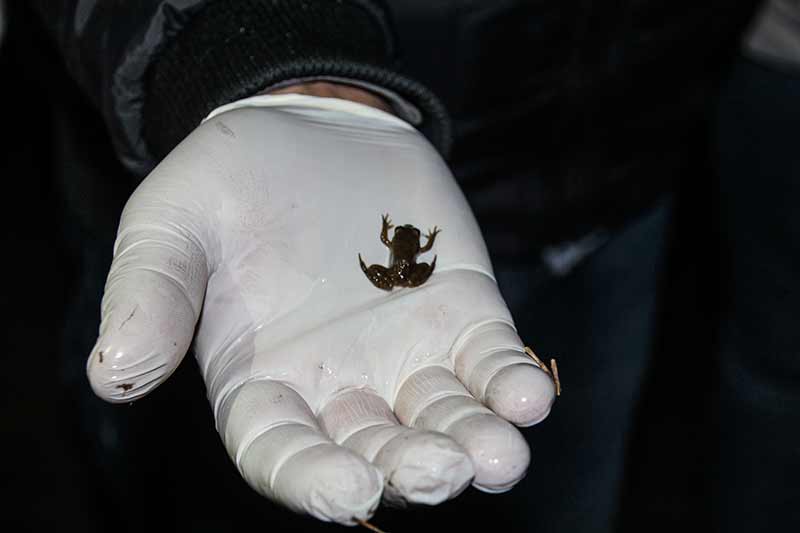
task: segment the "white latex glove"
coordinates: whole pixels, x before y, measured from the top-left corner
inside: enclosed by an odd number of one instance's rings
[[[100,337],[88,360],[88,374],[95,393],[110,402],[128,402],[148,394],[174,371],[192,342],[224,444],[244,478],[255,490],[299,512],[346,524],[370,517],[383,495],[389,500],[436,504],[459,493],[470,483],[487,492],[507,491],[526,474],[531,452],[514,425],[532,425],[547,416],[554,398],[554,382],[527,357],[496,284],[482,237],[469,207],[445,164],[424,138],[408,124],[383,111],[345,100],[296,95],[256,96],[216,110],[143,181],[124,208],[103,301]],[[396,224],[443,228],[430,252],[417,259],[425,263],[438,256],[435,272],[421,287],[384,291],[374,287],[359,267],[359,252],[368,264],[389,264],[390,250],[379,240],[382,213],[389,213]]]

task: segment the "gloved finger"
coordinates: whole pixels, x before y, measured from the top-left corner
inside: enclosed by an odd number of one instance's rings
[[[455,349],[454,364],[456,375],[476,399],[484,403],[498,415],[520,426],[531,426],[543,420],[549,413],[556,396],[554,383],[550,375],[538,367],[524,351],[524,346],[517,333],[511,325],[501,322],[495,322],[483,326],[474,331],[464,343]]]
[[[318,414],[323,427],[335,441],[360,454],[377,466],[385,477],[384,500],[400,506],[406,502],[434,505],[456,496],[468,486],[474,475],[472,463],[466,451],[452,439],[444,434],[428,431],[414,430],[399,424],[390,407],[380,396],[369,390],[361,389],[346,391],[334,397]]]
[[[124,222],[115,246],[114,259],[108,276],[102,303],[102,318],[99,337],[88,359],[87,372],[92,387],[98,396],[110,402],[128,402],[144,396],[162,382],[175,370],[190,346],[201,308],[208,277],[208,266],[203,248],[188,232],[176,226],[152,224],[126,226]]]
[[[525,476],[530,460],[530,451],[523,437],[513,425],[497,416],[471,396],[454,374],[445,368],[432,366],[420,369],[407,378],[400,388],[395,403],[395,413],[401,422],[412,427],[444,432],[465,448],[473,462],[475,470],[474,487],[487,492],[502,492],[508,490]]]
[[[370,517],[379,503],[383,486],[383,477],[375,467],[356,453],[334,443],[321,429],[309,406],[295,390],[283,383],[271,380],[250,381],[235,390],[223,401],[220,412],[220,432],[230,455],[234,460],[242,475],[255,490],[297,512],[307,513],[321,520],[351,525]]]

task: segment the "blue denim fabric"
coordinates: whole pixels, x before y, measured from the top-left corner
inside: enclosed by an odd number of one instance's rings
[[[533,451],[532,467],[526,479],[506,499],[520,521],[512,526],[514,531],[561,531],[598,533],[611,530],[620,494],[627,443],[644,374],[651,356],[659,287],[664,260],[665,236],[671,206],[667,202],[634,221],[568,275],[547,280],[530,280],[524,271],[509,265],[497,265],[498,282],[514,315],[520,336],[543,358],[556,357],[564,389],[548,419],[540,425],[524,431]]]
[[[792,72],[777,66],[740,59],[726,84],[719,103],[716,127],[718,175],[717,188],[720,199],[720,228],[723,254],[721,264],[720,376],[719,389],[720,425],[719,446],[720,530],[725,531],[800,531],[800,321],[800,218],[797,211],[800,200],[800,69]]]
[[[627,446],[643,378],[651,356],[659,289],[665,257],[666,232],[673,207],[669,198],[616,233],[603,246],[564,276],[555,277],[542,265],[495,263],[494,268],[501,290],[511,310],[522,339],[542,358],[556,358],[564,391],[547,419],[539,425],[522,430],[532,449],[532,466],[526,478],[509,493],[487,496],[471,489],[453,502],[417,513],[400,512],[378,513],[378,523],[399,531],[444,531],[456,524],[479,524],[488,531],[598,533],[612,531],[619,504]]]

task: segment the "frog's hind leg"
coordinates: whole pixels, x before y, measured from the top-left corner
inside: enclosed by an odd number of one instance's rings
[[[409,287],[416,287],[426,282],[433,272],[435,268],[437,256],[435,256],[431,264],[423,263],[419,263],[413,266],[409,275],[408,274],[406,285]]]
[[[395,275],[393,271],[381,265],[372,265],[367,267],[359,253],[359,260],[362,271],[364,272],[366,276],[377,288],[389,291],[395,286]]]

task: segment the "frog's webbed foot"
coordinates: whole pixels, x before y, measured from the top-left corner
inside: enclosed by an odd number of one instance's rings
[[[406,286],[411,287],[416,287],[421,285],[426,282],[433,272],[435,268],[437,256],[435,256],[431,264],[421,263],[416,264],[411,268],[411,272],[407,277]]]
[[[432,247],[434,243],[436,236],[442,231],[436,225],[433,230],[429,230],[426,236],[427,240],[425,246],[421,247],[419,253],[423,253],[429,251]]]
[[[362,271],[364,272],[366,276],[377,288],[389,291],[395,286],[396,281],[394,272],[388,268],[381,265],[372,265],[368,267],[367,266],[359,253],[359,260]]]
[[[392,246],[391,245],[391,241],[388,236],[388,231],[394,227],[388,214],[389,213],[382,215],[382,227],[380,236],[382,243],[388,247]]]

